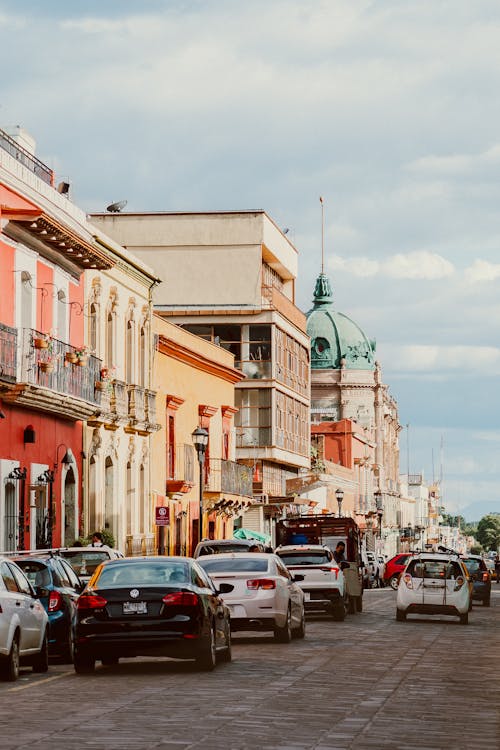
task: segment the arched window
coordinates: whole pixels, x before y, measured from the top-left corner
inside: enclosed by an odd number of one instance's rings
[[[69,338],[68,333],[67,314],[68,308],[66,300],[66,293],[62,290],[58,290],[57,295],[57,337],[63,341],[68,341]]]
[[[97,306],[91,303],[89,313],[89,344],[91,352],[99,353],[98,344],[98,315]]]
[[[20,313],[21,318],[20,323],[20,327],[24,329],[32,329],[33,303],[33,289],[31,283],[31,276],[29,272],[23,271],[21,275]]]
[[[134,359],[133,355],[134,351],[134,333],[133,322],[130,318],[127,322],[125,341],[125,358],[126,380],[128,384],[134,383]]]
[[[143,387],[147,387],[148,383],[147,382],[146,370],[147,366],[147,332],[144,324],[140,329],[139,354],[139,373],[138,384]]]
[[[112,368],[115,364],[114,359],[114,317],[113,313],[110,309],[107,314],[106,323],[106,341],[105,362],[108,368]]]
[[[126,469],[126,510],[127,528],[126,532],[130,536],[133,532],[134,501],[134,491],[132,483],[132,466],[130,461],[128,461]]]

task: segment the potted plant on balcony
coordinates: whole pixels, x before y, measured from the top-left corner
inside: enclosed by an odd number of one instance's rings
[[[43,359],[38,361],[38,365],[41,372],[46,373],[52,373],[55,367],[56,362],[58,357],[51,355],[49,355]]]
[[[40,333],[42,334],[37,333],[36,335],[33,335],[33,344],[34,348],[41,350],[42,349],[47,349],[52,350],[52,338],[51,334],[47,333]]]
[[[105,367],[101,368],[100,373],[100,380],[95,382],[95,389],[99,391],[111,392],[112,386],[112,380],[113,380],[116,368],[113,366],[111,367]]]
[[[82,366],[86,366],[90,352],[89,348],[84,345],[83,346],[74,348],[74,351],[76,355],[77,360],[75,364]]]
[[[69,363],[74,364],[78,364],[78,356],[76,352],[77,351],[70,350],[72,351],[67,351],[65,354],[65,360]]]

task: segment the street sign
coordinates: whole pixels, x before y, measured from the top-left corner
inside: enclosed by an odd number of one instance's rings
[[[156,507],[155,512],[155,524],[158,526],[169,526],[169,507],[159,506],[161,507]]]

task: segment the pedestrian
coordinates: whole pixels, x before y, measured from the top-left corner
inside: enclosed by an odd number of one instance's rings
[[[92,547],[100,547],[104,546],[103,536],[101,532],[95,532],[92,534],[91,543],[87,546]]]
[[[500,584],[500,558],[497,553],[497,555],[495,559],[495,569],[496,579],[497,585]]]
[[[248,549],[249,552],[260,552],[261,550],[260,546],[257,544],[252,544]]]
[[[333,556],[336,562],[339,564],[344,561],[345,561],[345,543],[341,541],[337,543]]]

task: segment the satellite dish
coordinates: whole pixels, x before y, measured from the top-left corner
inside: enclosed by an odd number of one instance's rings
[[[108,212],[117,213],[121,212],[123,208],[127,205],[127,200],[123,200],[115,203],[110,204],[106,209]]]

